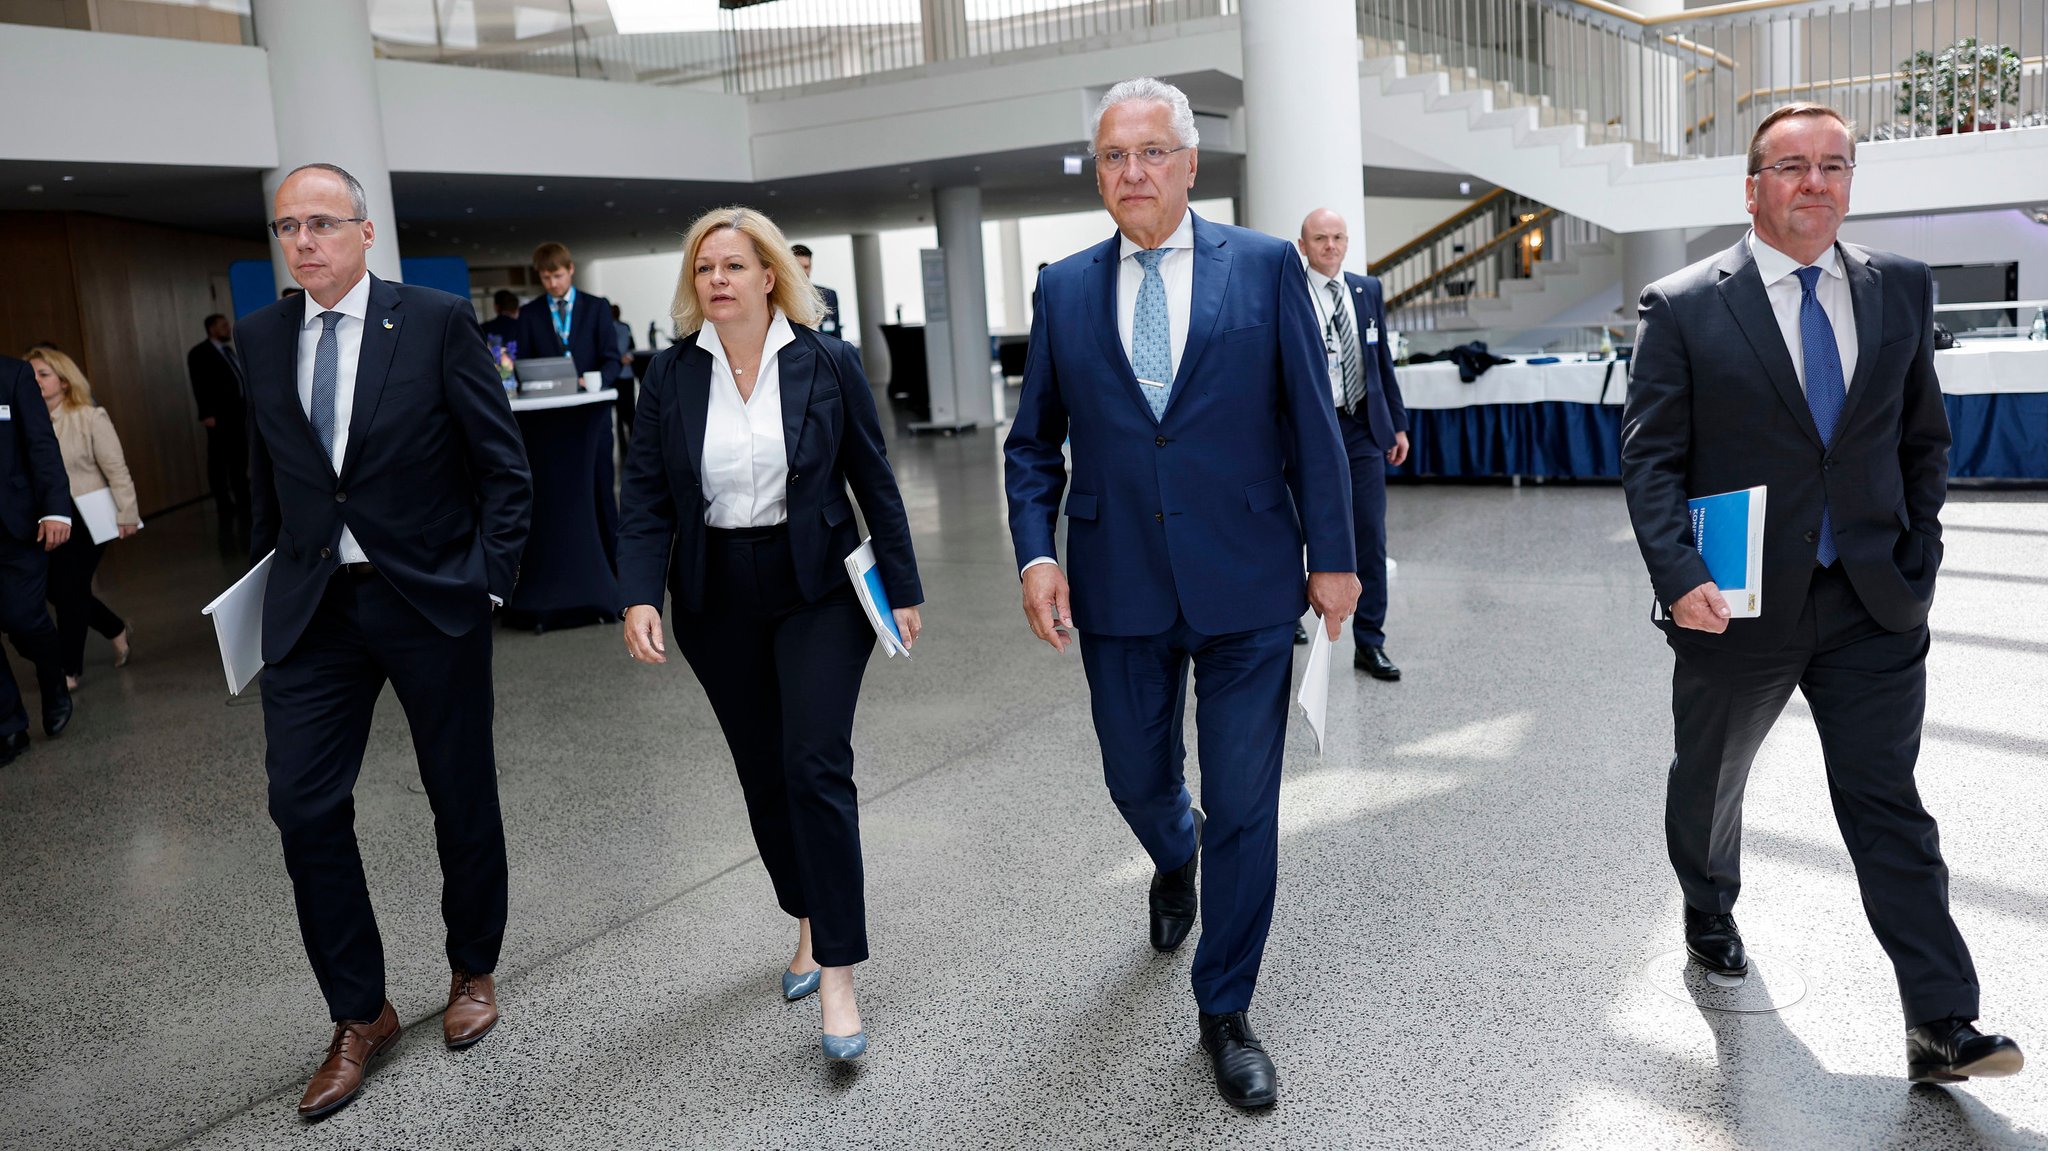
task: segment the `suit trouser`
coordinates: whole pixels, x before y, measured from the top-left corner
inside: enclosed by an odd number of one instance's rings
[[[732,752],[756,843],[783,912],[811,921],[813,956],[822,966],[848,966],[868,959],[861,853],[851,737],[860,684],[877,639],[850,585],[843,582],[816,601],[805,601],[797,585],[786,527],[708,531],[707,582],[702,611],[674,613],[676,641],[706,692]]]
[[[4,632],[18,653],[35,666],[40,690],[45,701],[64,690],[57,630],[46,608],[48,558],[40,543],[15,539],[0,529],[0,632]],[[28,717],[15,677],[5,658],[0,658],[0,736],[9,736],[28,728]],[[82,525],[75,525],[74,531],[84,530]]]
[[[126,629],[126,623],[93,593],[91,581],[104,555],[106,544],[95,544],[80,520],[65,544],[49,554],[48,598],[55,608],[62,667],[65,675],[81,675],[87,631],[93,630],[110,639],[120,635]]]
[[[1291,676],[1293,623],[1221,636],[1204,635],[1179,618],[1171,631],[1131,638],[1082,632],[1081,647],[1108,790],[1158,870],[1181,868],[1194,853],[1196,842],[1184,772],[1183,714],[1189,667],[1192,663],[1204,816],[1200,878],[1203,928],[1191,975],[1200,1010],[1221,1015],[1250,1006],[1273,912],[1277,877],[1278,802]]]
[[[1904,633],[1889,632],[1872,619],[1838,565],[1815,571],[1798,625],[1784,649],[1761,656],[1704,650],[1696,641],[1674,636],[1673,704],[1677,752],[1667,781],[1667,847],[1688,905],[1707,912],[1731,912],[1740,890],[1741,809],[1746,779],[1755,754],[1795,687],[1805,695],[1819,731],[1833,811],[1854,865],[1867,919],[1893,964],[1909,1027],[1953,1015],[1977,1017],[1978,983],[1970,955],[1948,911],[1948,872],[1940,854],[1936,823],[1922,805],[1914,780],[1925,702],[1925,657],[1931,640],[1925,625]]]
[[[206,428],[209,482],[215,502],[222,512],[248,516],[252,505],[250,496],[247,427],[245,419],[237,417],[216,417],[215,427]],[[243,401],[235,400],[238,410]]]
[[[270,814],[279,828],[307,953],[334,1020],[374,1020],[385,997],[383,951],[354,830],[353,789],[360,771],[376,702],[388,678],[408,719],[423,784],[432,810],[443,879],[442,906],[450,966],[478,975],[495,971],[507,919],[508,867],[495,773],[490,625],[486,616],[464,636],[449,637],[420,614],[381,576],[336,572],[303,636],[285,659],[266,668],[262,678]]]
[[[1385,646],[1384,626],[1388,602],[1388,583],[1386,571],[1386,449],[1375,445],[1367,426],[1340,409],[1336,414],[1349,465],[1357,558],[1355,570],[1362,585],[1352,627],[1356,647]]]

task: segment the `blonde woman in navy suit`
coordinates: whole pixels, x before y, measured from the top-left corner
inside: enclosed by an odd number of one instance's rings
[[[667,591],[676,645],[703,685],[733,754],[755,838],[782,909],[798,921],[797,951],[782,976],[783,995],[792,1001],[819,991],[826,1056],[851,1060],[867,1048],[853,989],[852,967],[868,957],[851,733],[860,682],[876,640],[842,563],[860,543],[849,486],[869,525],[878,569],[906,644],[919,635],[922,596],[904,509],[884,451],[879,416],[855,350],[813,330],[824,307],[773,221],[747,208],[723,208],[700,217],[687,233],[673,319],[684,338],[652,359],[643,383],[622,489],[619,561],[628,652],[644,664],[667,662],[660,607]]]

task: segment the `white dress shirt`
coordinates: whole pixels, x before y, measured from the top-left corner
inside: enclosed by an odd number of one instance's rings
[[[1750,232],[1748,242],[1801,387],[1805,388],[1805,363],[1799,315],[1803,293],[1796,271],[1803,266]],[[1834,331],[1841,364],[1845,391],[1855,372],[1859,353],[1851,290],[1844,271],[1838,247],[1830,246],[1813,265],[1823,270],[1815,285],[1815,297],[1827,314]]]
[[[1327,349],[1338,347],[1338,338],[1327,284],[1336,283],[1340,304],[1348,313],[1354,349],[1358,355],[1362,378],[1367,370],[1368,345],[1363,342],[1365,331],[1356,307],[1355,294],[1341,272],[1334,278],[1325,276],[1314,268],[1304,265],[1319,321],[1323,328]],[[1326,356],[1334,404],[1341,409],[1345,407],[1344,386],[1340,347],[1338,352]]]
[[[703,490],[710,503],[703,516],[707,527],[729,529],[773,526],[787,522],[788,465],[779,377],[778,351],[795,340],[790,324],[778,308],[768,328],[752,394],[743,401],[725,349],[714,324],[705,322],[698,342],[713,358],[704,445],[700,454]]]
[[[349,440],[360,352],[366,319],[370,277],[366,272],[332,309],[324,309],[309,295],[304,296],[305,308],[298,349],[297,390],[301,406],[311,420],[313,379],[318,346],[324,325],[321,316],[325,310],[339,311],[343,318],[336,323],[337,365],[334,436],[330,463],[339,476]],[[341,564],[367,562],[368,558],[349,529],[344,525],[337,549]]]
[[[1172,372],[1177,374],[1187,339],[1191,309],[1194,234],[1191,209],[1161,247],[1168,251],[1160,261],[1159,270],[1164,284],[1170,332],[1170,364]],[[1132,336],[1137,298],[1145,273],[1135,254],[1142,249],[1126,235],[1121,239],[1117,294],[1117,321],[1120,338],[1128,361],[1132,355]],[[1170,385],[1171,379],[1157,382]]]

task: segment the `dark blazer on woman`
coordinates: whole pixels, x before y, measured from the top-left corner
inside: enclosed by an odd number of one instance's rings
[[[788,524],[797,584],[806,600],[815,601],[848,579],[843,560],[862,543],[847,496],[849,485],[866,519],[883,584],[893,607],[915,606],[923,601],[905,512],[886,458],[878,412],[855,350],[841,340],[792,324],[796,339],[778,352],[779,382],[789,471]],[[706,434],[713,360],[694,334],[653,356],[642,381],[633,438],[622,481],[619,574],[625,605],[660,605],[665,584],[680,610],[703,608],[706,543],[700,458]]]

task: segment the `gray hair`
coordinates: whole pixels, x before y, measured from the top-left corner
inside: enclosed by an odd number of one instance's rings
[[[286,174],[286,181],[300,173],[311,170],[325,171],[338,177],[344,182],[349,194],[352,212],[357,218],[367,219],[369,215],[366,193],[362,184],[350,173],[337,165],[321,162],[303,164]]]
[[[1118,82],[1104,94],[1093,115],[1090,126],[1091,145],[1099,133],[1101,120],[1110,108],[1124,103],[1138,101],[1155,101],[1167,105],[1170,112],[1170,128],[1181,146],[1191,148],[1199,147],[1199,134],[1195,126],[1194,116],[1186,94],[1176,87],[1151,77],[1142,77]]]

